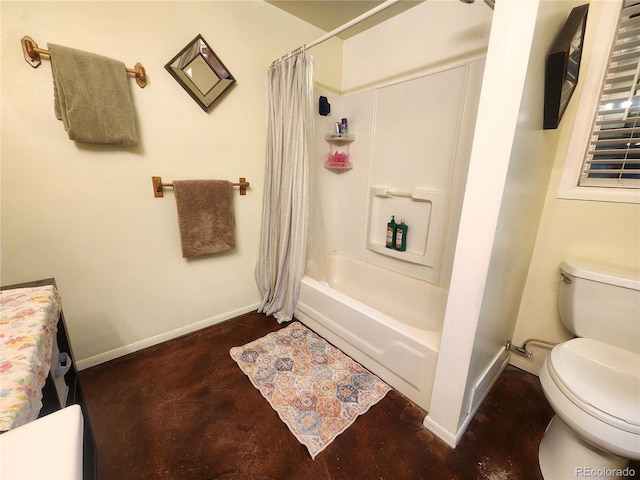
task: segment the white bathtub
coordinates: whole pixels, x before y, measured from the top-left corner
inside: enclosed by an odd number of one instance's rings
[[[430,283],[339,254],[332,254],[329,259],[329,285],[305,276],[302,282],[299,298],[295,314],[296,318],[367,368],[427,411],[430,402],[447,296],[447,290]]]

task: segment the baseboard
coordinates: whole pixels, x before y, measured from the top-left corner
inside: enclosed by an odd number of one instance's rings
[[[452,433],[436,422],[427,414],[422,424],[429,430],[451,447],[454,448],[456,447],[458,441],[455,434]]]
[[[511,356],[504,348],[499,352],[485,371],[472,389],[467,409],[467,414],[471,417],[473,417],[495,383],[508,364]]]
[[[197,322],[151,337],[105,352],[80,360],[76,362],[76,369],[80,371],[123,356],[143,349],[181,336],[210,326],[249,312],[257,310],[259,303],[258,303],[208,318],[204,320]]]
[[[455,433],[448,430],[436,422],[428,415],[424,420],[423,425],[451,447],[455,448],[461,439],[474,416],[491,389],[503,371],[509,363],[509,353],[503,348],[496,356],[481,376],[477,383],[472,389],[466,411],[466,415]]]
[[[461,423],[456,434],[456,445],[460,441],[466,430],[469,424],[473,419],[477,411],[495,383],[501,374],[508,365],[510,355],[504,348],[496,357],[473,388],[471,396],[469,400],[467,411],[467,415]]]

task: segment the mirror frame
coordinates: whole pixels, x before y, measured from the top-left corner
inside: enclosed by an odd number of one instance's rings
[[[176,55],[165,65],[165,68],[203,110],[206,112],[210,110],[215,102],[219,100],[236,82],[236,80],[200,34],[199,34],[190,42]],[[200,89],[185,70],[190,65],[200,57],[218,79],[215,83],[207,92],[202,92]]]

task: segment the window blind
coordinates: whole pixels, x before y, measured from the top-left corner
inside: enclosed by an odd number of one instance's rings
[[[640,6],[640,2],[626,0],[623,5],[607,68],[594,124],[582,172],[578,184],[582,186],[629,188],[640,188]]]

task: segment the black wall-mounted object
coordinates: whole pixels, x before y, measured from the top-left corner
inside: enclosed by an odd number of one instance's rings
[[[326,116],[330,113],[331,107],[326,96],[320,96],[319,99],[319,114],[323,116]]]
[[[577,84],[581,60],[589,4],[573,8],[568,18],[554,40],[547,56],[545,75],[545,93],[543,129],[556,129],[559,124]]]

